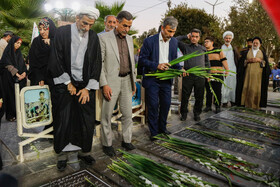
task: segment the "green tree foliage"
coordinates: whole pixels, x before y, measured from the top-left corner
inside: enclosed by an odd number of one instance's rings
[[[105,16],[110,15],[115,15],[115,16],[121,11],[122,11],[125,4],[125,2],[115,2],[110,6],[105,4],[104,2],[100,1],[96,1],[95,5],[96,7],[100,12],[100,16],[97,20],[92,28],[94,31],[98,33],[104,30],[104,20]],[[129,35],[132,35],[137,33],[137,31],[132,29],[129,31]]]
[[[201,43],[206,36],[212,36],[216,40],[214,45],[219,46],[223,43],[222,36],[221,36],[223,32],[221,22],[218,18],[206,13],[205,10],[192,8],[189,8],[186,3],[182,3],[178,5],[177,5],[166,12],[165,16],[174,16],[178,21],[179,22],[175,36],[188,34],[192,29],[196,28],[201,30],[202,32]]]
[[[42,7],[45,2],[45,0],[1,0],[0,3],[0,34],[2,35],[6,30],[10,30],[12,31],[17,35],[21,37],[23,41],[22,50],[23,54],[27,54],[29,48],[28,47],[31,41],[32,31],[33,27],[33,23],[38,21],[38,20],[46,15]]]
[[[143,32],[142,35],[141,35],[135,39],[137,44],[138,44],[139,48],[140,47],[143,45],[144,39],[145,39],[149,36],[151,36],[158,33],[158,30],[155,28],[150,29],[147,33],[147,31]]]
[[[225,20],[229,23],[226,27],[226,30],[231,30],[234,34],[234,42],[240,46],[245,45],[246,39],[251,38],[258,36],[263,40],[263,46],[266,50],[267,55],[272,56],[278,59],[279,57],[279,52],[275,50],[280,48],[279,38],[273,25],[269,17],[263,8],[260,2],[255,0],[251,4],[246,0],[235,0],[236,3],[231,9],[228,20]]]

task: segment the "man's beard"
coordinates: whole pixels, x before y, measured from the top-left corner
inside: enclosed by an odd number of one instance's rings
[[[80,35],[80,36],[84,36],[84,35],[87,31],[83,29],[78,29],[78,31]]]
[[[253,49],[255,50],[259,50],[259,46],[254,47],[253,45]]]
[[[232,43],[230,42],[225,42],[226,45],[230,45]]]

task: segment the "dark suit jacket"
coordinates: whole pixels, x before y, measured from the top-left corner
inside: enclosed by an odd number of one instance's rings
[[[150,72],[156,72],[159,64],[159,34],[157,34],[153,36],[145,39],[140,53],[138,65],[137,69],[138,75],[143,75],[143,77],[142,86],[145,88],[149,88],[156,79],[155,77],[148,77],[144,75]],[[177,58],[177,54],[178,42],[176,38],[171,38],[169,44],[169,61],[171,61]],[[177,69],[181,69],[180,65],[178,63],[170,68]],[[172,79],[170,79],[170,84],[172,84]]]

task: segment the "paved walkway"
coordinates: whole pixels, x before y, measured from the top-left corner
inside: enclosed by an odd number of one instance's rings
[[[56,157],[51,144],[48,140],[42,139],[37,140],[30,146],[25,146],[24,151],[26,159],[23,163],[17,162],[18,148],[18,142],[23,140],[17,136],[17,127],[15,122],[7,122],[3,116],[0,134],[1,141],[0,142],[1,154],[4,166],[2,172],[10,174],[19,180],[20,186],[24,186],[28,187],[41,185],[49,181],[87,167],[82,163],[77,163],[77,155],[71,155],[69,159],[70,164],[69,164],[64,172],[58,172],[56,168]],[[149,131],[147,125],[140,124],[140,122],[136,118],[133,130],[133,138],[132,142],[136,147],[145,144],[150,143],[149,136]],[[192,113],[190,112],[186,122],[180,122],[178,114],[173,113],[168,120],[168,130],[172,132],[173,134],[181,130],[186,126],[189,126],[195,124]],[[108,158],[102,151],[99,138],[95,137],[94,138],[93,146],[91,154],[98,162]],[[115,138],[113,145],[116,149],[120,148],[121,138],[116,126],[113,125]],[[280,93],[269,92],[268,96],[270,101],[271,100],[275,101],[280,99]],[[207,113],[201,113],[201,121],[215,114],[212,111]],[[273,106],[268,106],[266,110],[272,110],[276,112],[280,112],[280,108]],[[40,128],[35,130],[40,131]]]

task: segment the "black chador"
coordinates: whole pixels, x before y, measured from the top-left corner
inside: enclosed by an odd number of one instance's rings
[[[63,83],[54,85],[54,92],[52,93],[54,97],[54,123],[53,121],[54,129],[54,148],[56,153],[60,153],[69,143],[81,147],[83,152],[90,152],[92,145],[92,141],[95,124],[95,90],[89,90],[90,101],[85,104],[78,103],[79,96],[71,95],[67,89],[67,85]],[[59,77],[66,72],[70,76],[71,82],[76,88],[78,92],[86,87],[90,79],[99,80],[101,69],[101,51],[98,36],[94,31],[90,30],[89,31],[87,48],[84,57],[82,79],[82,81],[75,81],[71,72],[71,25],[61,27],[57,30],[48,65],[48,70],[53,78]]]
[[[40,81],[44,81],[48,85],[52,82],[49,78],[47,74],[47,67],[49,59],[50,53],[50,49],[52,45],[54,38],[56,30],[55,24],[54,24],[52,20],[46,17],[40,21],[39,26],[42,24],[49,30],[49,34],[48,39],[50,39],[50,45],[46,44],[44,41],[42,36],[40,35],[33,40],[29,53],[29,66],[30,66],[28,78],[30,79],[31,83],[31,85],[38,85]]]
[[[4,51],[3,55],[0,62],[0,73],[2,81],[3,93],[3,98],[4,102],[3,103],[5,106],[6,119],[11,121],[15,119],[16,115],[15,96],[15,89],[14,85],[15,83],[19,83],[21,89],[22,88],[27,85],[26,84],[26,78],[19,80],[17,76],[16,77],[16,73],[21,74],[25,72],[26,74],[27,69],[21,52],[20,49],[15,50],[15,44],[18,40],[22,40],[17,36],[14,36],[9,42],[7,46]]]

